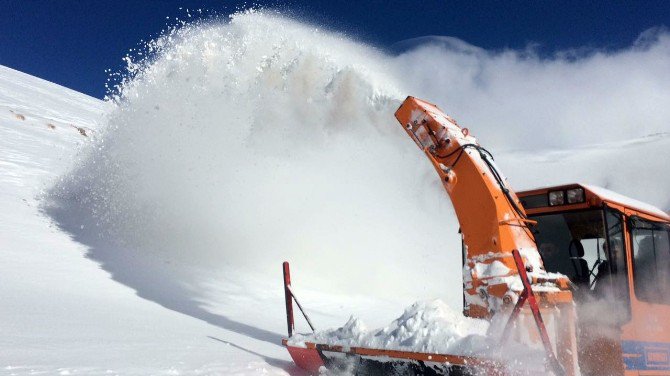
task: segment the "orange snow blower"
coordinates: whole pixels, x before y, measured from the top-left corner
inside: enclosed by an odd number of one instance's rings
[[[464,316],[491,320],[492,326],[503,330],[489,330],[500,345],[495,357],[490,353],[478,355],[433,354],[392,349],[338,346],[321,343],[290,344],[294,329],[293,302],[297,302],[290,284],[290,273],[286,262],[283,267],[289,339],[282,341],[298,366],[312,373],[318,373],[320,368],[341,369],[345,363],[354,374],[447,374],[502,375],[543,373],[561,375],[670,375],[670,216],[658,209],[599,187],[575,184],[544,188],[515,194],[495,164],[492,155],[464,128],[432,104],[409,96],[395,113],[396,118],[433,165],[452,201],[460,226],[462,237]],[[523,368],[513,354],[506,354],[504,343],[514,341],[542,351],[545,361],[541,369]],[[301,305],[297,304],[312,326]]]

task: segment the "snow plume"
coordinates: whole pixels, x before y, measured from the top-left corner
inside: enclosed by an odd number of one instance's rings
[[[186,26],[152,43],[153,58],[129,64],[134,77],[121,87],[116,110],[110,114],[108,130],[97,147],[57,189],[66,209],[86,227],[103,235],[103,243],[116,242],[129,253],[121,258],[137,263],[149,256],[186,274],[185,269],[214,270],[228,267],[262,272],[273,284],[280,284],[280,263],[291,260],[295,276],[320,289],[354,291],[390,296],[403,293],[418,297],[445,293],[448,277],[452,286],[460,284],[460,273],[447,277],[444,266],[461,251],[458,238],[445,235],[458,232],[448,201],[430,166],[392,116],[407,92],[397,89],[397,79],[388,75],[388,58],[370,48],[275,15],[259,12],[247,12],[232,16],[229,22]],[[91,254],[122,279],[124,264],[113,267],[121,256],[95,251]],[[456,290],[451,298],[458,300],[461,293]]]
[[[258,273],[270,286],[280,283],[280,261],[291,260],[295,282],[318,290],[418,298],[440,297],[457,307],[461,304],[460,239],[450,203],[429,163],[392,116],[406,94],[432,100],[468,127],[491,151],[599,143],[667,131],[670,97],[670,37],[663,31],[648,34],[629,49],[616,52],[563,53],[545,60],[531,50],[490,52],[448,39],[426,41],[399,56],[390,56],[337,35],[263,11],[231,15],[230,20],[185,25],[148,44],[149,57],[138,61],[128,58],[129,75],[112,99],[117,104],[97,145],[53,191],[52,215],[80,240],[91,246],[90,255],[118,280],[165,302],[178,294],[162,285],[168,281],[198,291],[204,278],[223,269]],[[508,176],[525,176],[526,166],[514,165]],[[628,153],[626,157],[643,161],[642,154]],[[589,171],[568,180],[584,180]],[[554,168],[572,171],[568,163]],[[645,199],[642,185],[636,197]]]

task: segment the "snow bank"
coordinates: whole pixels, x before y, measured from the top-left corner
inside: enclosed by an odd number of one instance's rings
[[[228,331],[164,308],[152,302],[139,298],[132,289],[113,281],[98,263],[86,258],[87,247],[75,241],[70,234],[59,230],[50,218],[42,213],[42,192],[59,179],[82,148],[88,147],[104,123],[104,115],[109,106],[104,102],[0,65],[0,218],[0,247],[2,251],[0,296],[4,303],[0,308],[3,326],[0,342],[0,375],[97,375],[260,374],[288,375],[281,367],[290,364],[288,358],[271,366],[261,358],[207,337],[234,339],[237,344],[248,347],[250,341],[241,342]],[[266,346],[255,343],[254,350],[277,357],[283,356],[286,352],[274,344]],[[84,127],[86,136],[77,129]]]
[[[358,347],[438,354],[470,356],[501,361],[501,365],[511,374],[530,375],[545,373],[545,352],[540,342],[522,344],[509,337],[504,343],[496,334],[490,334],[490,323],[484,320],[465,317],[440,299],[418,302],[407,308],[402,315],[389,324],[379,329],[369,330],[361,320],[351,317],[343,327],[320,331],[310,334],[295,334],[287,344],[303,348],[306,342],[346,347]],[[527,319],[528,329],[535,334],[536,327]]]
[[[342,327],[335,329],[331,329],[306,335],[296,335],[289,340],[289,344],[296,346],[303,346],[305,342],[309,342],[350,347],[361,347],[459,355],[480,354],[488,353],[492,346],[491,340],[485,337],[489,325],[487,321],[465,317],[441,300],[435,300],[418,302],[406,309],[404,313],[390,324],[380,329],[368,330],[360,320],[353,317]]]

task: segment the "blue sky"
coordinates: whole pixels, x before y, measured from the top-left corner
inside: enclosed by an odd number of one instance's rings
[[[72,1],[0,0],[4,15],[0,27],[0,64],[43,78],[99,98],[105,95],[104,84],[108,76],[104,69],[121,70],[121,58],[141,41],[157,35],[178,16],[184,16],[186,7],[225,15],[256,4],[277,9],[293,17],[343,33],[355,39],[392,51],[393,44],[405,39],[428,35],[452,36],[486,49],[523,48],[530,44],[537,44],[539,53],[548,54],[561,50],[582,47],[615,50],[630,46],[641,33],[649,28],[670,26],[670,5],[663,1],[612,1],[483,1],[479,2],[427,1],[285,1],[258,2],[212,1],[133,1],[127,0]]]

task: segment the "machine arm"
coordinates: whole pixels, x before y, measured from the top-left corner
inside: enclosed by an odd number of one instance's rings
[[[489,318],[505,305],[511,305],[516,302],[523,288],[519,283],[519,276],[512,254],[515,249],[522,255],[531,281],[540,281],[554,293],[552,300],[571,301],[571,293],[565,290],[570,282],[564,277],[553,276],[546,273],[532,234],[528,226],[532,221],[528,219],[518,198],[496,166],[490,153],[480,146],[467,129],[459,127],[455,120],[446,115],[434,105],[413,97],[408,97],[396,112],[395,116],[408,134],[424,152],[434,167],[451,199],[461,228],[466,254],[464,269],[465,314],[472,317]]]

